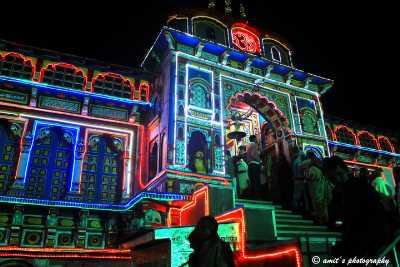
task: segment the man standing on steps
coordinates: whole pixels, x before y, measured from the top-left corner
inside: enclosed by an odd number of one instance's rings
[[[247,151],[248,174],[250,180],[251,188],[251,194],[255,199],[259,199],[260,198],[261,186],[261,171],[260,152],[256,137],[255,135],[251,135],[249,138],[250,143],[248,144],[246,149]]]

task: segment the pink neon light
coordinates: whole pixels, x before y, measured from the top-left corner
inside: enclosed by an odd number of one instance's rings
[[[95,76],[92,80],[91,87],[91,92],[95,92],[94,91],[95,82],[99,79],[103,80],[107,78],[105,77],[110,77],[114,79],[120,79],[122,84],[122,85],[126,85],[130,88],[131,94],[131,99],[134,99],[134,92],[135,88],[133,83],[127,78],[121,75],[116,73],[107,72],[105,73],[100,73]]]
[[[84,74],[83,70],[71,64],[61,62],[59,63],[52,63],[48,64],[43,68],[40,71],[40,73],[39,82],[43,82],[44,74],[46,70],[50,68],[52,71],[56,71],[56,67],[59,66],[66,69],[71,69],[73,70],[75,75],[82,75],[82,77],[84,80],[82,88],[82,90],[85,90],[87,83],[87,76],[85,75]]]
[[[148,184],[144,185],[142,179],[144,178],[142,177],[144,165],[145,149],[145,145],[147,138],[146,138],[144,126],[140,126],[139,128],[140,134],[140,144],[139,161],[138,172],[138,176],[137,180],[139,181],[139,185],[140,189],[144,189]]]
[[[0,52],[0,59],[1,61],[5,60],[5,57],[10,56],[22,59],[24,63],[24,65],[28,64],[32,67],[31,76],[31,80],[32,78],[33,80],[36,69],[36,68],[32,63],[32,59],[23,55],[19,53],[13,52],[7,52],[9,53],[5,53],[1,54]]]
[[[6,106],[19,108],[18,109],[34,110],[46,113],[56,114],[67,115],[70,117],[74,117],[86,119],[91,120],[102,121],[117,124],[122,124],[126,126],[141,126],[140,124],[132,122],[126,122],[96,117],[92,117],[84,115],[78,114],[68,113],[60,111],[52,110],[48,110],[34,107],[21,105],[0,101],[1,105]]]

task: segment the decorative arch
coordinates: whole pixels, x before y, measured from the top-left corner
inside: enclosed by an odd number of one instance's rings
[[[33,79],[35,71],[35,67],[31,58],[26,57],[19,53],[11,52],[0,54],[0,75],[10,76],[20,78],[29,79]]]
[[[383,150],[395,153],[395,150],[393,145],[389,139],[388,137],[384,136],[378,136],[377,141],[378,141],[378,145],[380,150]]]
[[[43,68],[41,69],[40,73],[39,82],[44,82],[55,85],[68,87],[80,90],[86,88],[87,81],[87,77],[82,69],[75,66],[71,64],[61,62],[59,63],[52,63],[48,64]]]
[[[289,122],[285,115],[279,110],[274,102],[270,100],[266,97],[259,94],[260,93],[246,92],[238,92],[229,99],[229,103],[227,107],[229,109],[230,105],[236,102],[242,102],[247,104],[253,108],[262,115],[265,119],[270,121],[272,126],[276,132],[278,138],[282,138],[289,134],[290,128]]]
[[[211,92],[212,90],[207,81],[201,78],[193,78],[189,83],[189,104],[192,105],[202,108],[206,109],[211,108]]]
[[[336,141],[345,143],[349,144],[358,145],[359,143],[357,136],[352,129],[344,125],[339,125],[334,128],[334,138]],[[352,140],[352,141],[349,140],[353,139]]]
[[[100,73],[95,76],[92,81],[91,88],[91,92],[95,92],[102,93],[114,96],[122,97],[130,99],[134,97],[134,86],[132,82],[127,78],[121,75],[116,73],[107,72],[105,73]]]
[[[359,131],[357,134],[357,135],[359,142],[360,145],[366,147],[374,149],[378,149],[378,143],[374,135],[367,131]]]
[[[215,18],[207,16],[196,16],[191,18],[192,22],[192,33],[203,38],[210,39],[215,42],[219,43],[228,44],[228,29],[227,25]],[[211,36],[208,36],[207,32],[208,28],[214,31],[214,38],[208,38]],[[205,27],[203,26],[208,25]]]

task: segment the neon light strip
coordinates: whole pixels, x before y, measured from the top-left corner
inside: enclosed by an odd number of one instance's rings
[[[360,131],[358,132],[357,133],[357,137],[359,141],[360,146],[361,145],[360,138],[360,136],[364,134],[368,135],[372,139],[375,144],[375,148],[379,149],[377,150],[381,150],[381,149],[378,142],[377,141],[374,135],[367,131]]]
[[[197,36],[171,28],[167,26],[164,26],[162,31],[169,31],[167,32],[174,31],[190,37],[195,38],[203,42],[212,43],[217,44],[215,45],[221,46],[227,49],[227,50],[231,50],[236,51],[240,53],[245,54],[249,57],[254,57],[255,55],[229,47],[225,45],[207,40],[201,38]],[[309,76],[318,78],[331,82],[333,82],[333,80],[309,73],[305,73],[305,72],[301,70],[291,66],[285,65],[281,63],[274,62],[264,57],[258,56],[255,57],[260,58],[263,60],[271,63],[275,65],[278,65],[290,68],[292,70],[296,71],[303,72]],[[312,92],[312,91],[298,87],[290,85],[290,87],[293,87],[298,89]],[[243,72],[260,77],[264,77],[262,76],[245,72],[246,71],[240,71]],[[180,51],[179,51],[176,53],[184,53]],[[216,62],[208,61],[211,63],[215,63]],[[222,64],[217,63],[220,65]],[[189,54],[184,54],[187,55]],[[143,61],[142,64],[144,63]],[[236,70],[238,69],[233,69]]]
[[[377,139],[380,146],[381,147],[380,141],[378,140],[382,139],[386,140],[387,144],[388,143],[391,150],[390,152],[396,153],[395,152],[395,150],[393,145],[389,139],[388,137],[384,136],[378,136],[378,138]],[[381,149],[382,151],[382,148]]]
[[[20,121],[24,123],[24,125],[23,129],[19,143],[19,154],[17,163],[16,168],[17,171],[19,168],[21,156],[23,150],[24,138],[25,137],[28,125],[28,121],[27,119],[19,118],[19,114],[11,112],[8,112],[0,110],[0,117],[3,118],[7,119],[12,120]],[[13,115],[17,117],[3,116],[2,114]],[[14,181],[16,181],[18,173],[16,171],[15,174]]]
[[[223,169],[222,173],[224,174],[226,173],[225,158],[225,142],[224,137],[225,139],[225,130],[223,118],[224,118],[224,108],[223,103],[222,84],[222,77],[220,73],[219,75],[219,86],[220,110],[219,109],[220,114],[221,132],[221,142],[223,158],[222,162],[223,164]]]
[[[151,107],[152,105],[151,103],[147,103],[142,101],[122,98],[94,93],[87,91],[82,91],[74,89],[69,89],[62,87],[45,83],[43,83],[15,78],[0,75],[0,81],[13,82],[36,87],[37,88],[43,88],[53,90],[59,92],[67,93],[72,94],[84,96],[91,96],[97,98],[99,98],[105,100],[109,100],[127,103],[128,104],[146,106]]]
[[[180,208],[170,208],[167,219],[167,226],[170,227],[172,226],[172,222],[171,213],[173,213],[177,212],[179,217],[179,225],[177,226],[183,226],[182,223],[182,213],[188,209],[195,208],[197,207],[197,203],[200,196],[200,195],[204,195],[205,203],[204,202],[205,208],[203,216],[209,215],[209,195],[208,188],[209,187],[205,186],[200,189],[194,192],[193,191],[193,196],[191,201]]]
[[[102,255],[90,255],[77,253],[71,254],[61,254],[57,255],[45,253],[45,254],[30,253],[16,252],[0,252],[0,257],[4,257],[8,258],[12,257],[25,258],[53,258],[74,259],[78,258],[87,259],[103,259],[108,260],[106,259],[113,260],[131,260],[133,256],[124,256]]]
[[[379,154],[396,157],[396,158],[400,158],[400,154],[388,152],[386,151],[378,150],[365,147],[354,145],[344,143],[335,141],[328,141],[329,144],[344,147],[351,148],[353,149],[366,151],[374,153]]]
[[[343,128],[347,131],[353,135],[353,138],[356,145],[359,145],[359,141],[357,136],[354,132],[353,130],[348,127],[343,125],[340,125],[335,127],[333,132],[334,134],[335,140],[339,141],[337,137],[337,136],[336,132],[341,129]]]
[[[23,184],[27,183],[26,182],[28,167],[31,160],[31,154],[33,146],[36,140],[37,128],[38,124],[39,125],[58,126],[59,127],[76,130],[75,131],[75,138],[74,151],[72,156],[73,164],[72,168],[71,179],[69,187],[69,191],[71,191],[72,186],[73,182],[73,179],[75,171],[75,158],[78,141],[80,129],[79,127],[75,127],[68,125],[64,124],[54,123],[43,121],[35,121],[34,124],[33,128],[32,143],[29,150],[28,155],[28,160],[26,165],[25,168],[23,180]]]
[[[131,253],[131,250],[127,249],[96,249],[74,248],[54,248],[48,247],[44,248],[24,247],[24,248],[16,246],[0,246],[0,251],[8,251],[12,250],[13,251],[34,252],[55,252],[53,253],[62,252],[69,252],[90,253],[105,253],[110,254],[125,253]]]
[[[124,151],[121,151],[124,153],[123,158],[123,169],[122,186],[122,190],[123,192],[127,192],[126,178],[131,176],[131,161],[132,151],[129,150],[127,146],[128,146],[128,134],[120,134],[113,132],[101,130],[88,129],[85,131],[84,148],[85,148],[81,162],[81,172],[79,178],[79,191],[80,191],[83,169],[82,167],[84,162],[87,150],[88,140],[89,133],[96,133],[105,134],[113,136],[120,136],[124,138]],[[130,169],[126,170],[125,160],[125,153],[127,152],[129,153],[129,157],[127,164],[129,168]]]
[[[96,125],[67,120],[57,119],[52,118],[48,117],[32,115],[28,114],[21,113],[20,116],[23,117],[37,119],[41,119],[50,121],[54,121],[67,124],[70,124],[82,126],[90,128],[95,128],[105,130],[111,130],[124,133],[129,135],[130,136],[129,141],[129,158],[132,158],[134,139],[133,141],[134,136],[134,132],[130,130],[127,130],[120,128],[109,126]],[[128,176],[127,183],[127,195],[131,194],[131,176]]]
[[[174,90],[175,90],[174,94],[175,96],[175,102],[174,107],[175,111],[174,124],[174,134],[173,159],[173,164],[176,165],[176,152],[177,152],[176,148],[177,130],[177,122],[178,100],[177,102],[178,96],[178,54],[175,54],[175,86]]]
[[[289,89],[294,90],[300,92],[307,93],[315,96],[319,96],[320,95],[316,92],[306,89],[291,85],[268,78],[264,76],[259,75],[241,70],[212,61],[207,60],[203,58],[199,58],[189,54],[180,51],[176,51],[175,54],[178,54],[182,57],[195,61],[212,66],[227,70],[235,73],[239,73],[241,75],[254,78],[255,79],[260,79],[265,80],[270,83],[276,85]],[[255,55],[249,54],[253,57]]]
[[[186,166],[187,164],[187,127],[188,107],[187,109],[188,104],[188,94],[189,90],[188,77],[189,73],[188,75],[189,64],[186,64],[185,67],[185,72],[186,70],[185,77],[185,103],[184,110],[185,114],[184,123],[184,164],[182,165]]]
[[[249,260],[264,259],[278,256],[291,253],[294,253],[296,258],[296,267],[301,267],[302,265],[301,254],[298,248],[295,247],[272,253],[270,252],[265,253],[261,253],[247,252],[246,247],[246,226],[245,221],[244,212],[243,208],[237,208],[221,215],[215,217],[218,223],[227,222],[235,222],[239,223],[239,228],[241,229],[239,238],[240,250],[239,252],[243,260]]]
[[[48,113],[54,114],[67,115],[70,117],[74,117],[91,120],[109,122],[109,123],[120,124],[128,126],[139,126],[140,124],[115,120],[106,119],[98,117],[94,117],[78,114],[69,113],[60,111],[45,109],[38,108],[29,106],[21,105],[10,103],[0,101],[0,104],[3,106],[15,107],[15,108],[27,110],[31,111],[33,110]],[[5,112],[0,112],[3,113]]]
[[[10,203],[30,205],[37,206],[52,206],[56,207],[77,208],[81,208],[93,210],[109,210],[118,212],[125,211],[129,210],[137,204],[144,199],[149,199],[162,201],[189,200],[190,196],[180,194],[166,193],[140,192],[140,193],[131,198],[127,203],[123,204],[105,204],[80,202],[66,201],[48,200],[29,198],[18,197],[0,196],[0,202],[10,204]]]
[[[324,114],[321,103],[319,97],[317,97],[317,100],[321,116],[320,116],[322,120],[323,126],[323,134],[325,139],[328,155],[329,156],[331,156],[331,152],[330,149],[328,141],[329,143],[329,141],[326,130],[325,125]]]
[[[264,86],[258,85],[256,86],[264,89],[268,91],[272,91],[274,92],[282,95],[283,94],[287,96],[287,99],[289,103],[289,107],[290,107],[292,111],[292,107],[290,99],[290,94],[288,93],[283,92],[266,87]],[[221,77],[223,77],[226,79],[228,79],[241,82],[242,83],[248,84],[253,86],[256,84],[248,82],[240,79],[227,76],[221,74]],[[288,112],[291,114],[291,117],[293,128],[295,124],[294,121],[293,113],[292,112]]]

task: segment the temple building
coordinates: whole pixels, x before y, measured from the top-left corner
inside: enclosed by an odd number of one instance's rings
[[[290,160],[293,146],[299,146],[304,152],[311,151],[320,158],[336,155],[342,157],[351,169],[357,166],[373,170],[380,167],[384,170],[386,181],[394,187],[393,167],[400,163],[398,140],[386,133],[373,131],[336,119],[331,119],[324,114],[320,97],[333,87],[333,81],[298,69],[293,64],[291,46],[280,36],[258,29],[247,22],[245,11],[241,6],[241,18],[233,18],[229,0],[223,15],[216,10],[214,1],[210,1],[209,8],[181,12],[170,17],[137,69],[18,44],[0,39],[0,266],[79,266],[83,262],[88,266],[178,266],[187,261],[191,249],[186,238],[200,217],[211,214],[220,222],[219,235],[231,244],[239,263],[245,266],[311,266],[310,255],[330,255],[333,246],[341,241],[341,233],[328,230],[326,226],[318,226],[274,202],[241,199],[237,192],[237,181],[228,168],[228,155],[238,155],[240,145],[248,144],[250,135],[255,135],[261,146],[262,160],[266,166],[281,154]],[[267,176],[274,176],[273,168]]]

